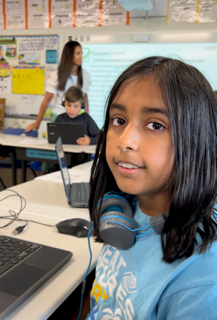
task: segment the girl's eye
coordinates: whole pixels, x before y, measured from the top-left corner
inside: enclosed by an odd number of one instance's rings
[[[120,126],[125,124],[125,121],[123,119],[119,118],[113,118],[112,121],[113,125],[116,126]]]
[[[148,128],[152,130],[160,130],[164,129],[163,125],[159,124],[161,123],[154,122],[150,122],[147,126],[147,128]]]

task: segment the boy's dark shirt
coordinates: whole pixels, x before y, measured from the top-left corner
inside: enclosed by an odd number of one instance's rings
[[[67,113],[60,114],[56,119],[55,122],[68,123],[83,123],[85,126],[84,130],[84,134],[88,136],[89,137],[91,141],[90,144],[92,145],[97,144],[99,136],[100,131],[94,120],[85,112],[81,114],[74,118],[70,118],[67,114]]]

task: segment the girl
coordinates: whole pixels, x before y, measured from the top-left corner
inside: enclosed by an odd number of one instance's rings
[[[94,223],[94,233],[97,241],[104,241],[96,271],[96,276],[91,293],[91,310],[86,319],[130,319],[169,320],[216,319],[217,315],[216,303],[217,295],[217,269],[216,214],[214,208],[217,190],[216,154],[217,106],[212,88],[204,77],[197,69],[180,61],[162,57],[149,57],[133,64],[118,78],[111,91],[108,99],[105,123],[100,136],[91,176],[91,190],[89,206],[91,218]],[[131,204],[133,215],[128,211],[116,202],[127,202]],[[136,234],[135,240],[130,247],[128,239]]]
[[[29,125],[25,130],[26,132],[30,131],[34,129],[38,129],[46,110],[51,102],[55,94],[54,108],[53,106],[51,119],[52,123],[58,115],[65,112],[65,109],[62,105],[62,98],[66,90],[70,87],[75,85],[80,87],[84,93],[86,106],[85,111],[89,113],[88,99],[87,94],[89,89],[90,83],[90,76],[88,72],[82,68],[82,47],[78,42],[74,41],[70,41],[64,46],[58,70],[53,72],[47,82],[46,89],[46,93],[43,101],[42,102],[36,122]]]

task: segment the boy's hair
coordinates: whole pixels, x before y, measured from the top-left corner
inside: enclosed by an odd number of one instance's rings
[[[73,65],[73,61],[75,50],[77,47],[81,47],[80,43],[76,41],[70,41],[65,44],[65,45],[62,52],[60,63],[58,69],[58,84],[57,86],[58,90],[64,90],[67,81],[70,76]],[[79,65],[77,74],[78,78],[78,84],[82,89],[83,84],[82,67],[80,66]]]
[[[217,102],[217,90],[216,91],[215,89],[214,94]]]
[[[178,60],[157,56],[140,60],[129,67],[119,76],[108,96],[105,122],[100,134],[95,157],[91,172],[91,178],[90,182],[91,190],[89,202],[90,215],[94,225],[94,233],[97,241],[102,241],[99,236],[99,218],[95,209],[99,200],[101,200],[104,194],[109,191],[120,191],[108,166],[105,155],[106,145],[106,137],[108,129],[110,106],[121,89],[136,80],[151,76],[159,87],[161,92],[163,101],[168,110],[175,155],[174,171],[172,176],[171,204],[168,217],[161,235],[161,241],[164,261],[171,262],[182,257],[188,257],[193,253],[196,242],[196,233],[198,229],[203,236],[198,251],[200,253],[205,252],[210,246],[215,237],[217,224],[214,208],[217,192],[216,152],[217,136],[217,105],[213,91],[207,80],[196,68]]]
[[[64,100],[69,102],[74,103],[78,101],[80,101],[82,103],[86,102],[85,101],[84,96],[82,92],[79,88],[75,86],[71,86],[65,93],[64,96]]]

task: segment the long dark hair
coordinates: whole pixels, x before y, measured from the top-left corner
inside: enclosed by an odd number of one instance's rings
[[[65,44],[65,45],[62,52],[60,63],[58,69],[58,83],[57,87],[58,89],[63,91],[65,88],[66,83],[71,73],[71,70],[73,66],[73,59],[76,47],[81,46],[77,41],[70,41]],[[78,68],[78,83],[80,87],[80,89],[82,89],[83,83],[82,71],[82,67],[80,65]]]
[[[171,262],[179,258],[189,256],[194,252],[196,241],[196,232],[201,230],[202,238],[198,251],[200,253],[205,252],[210,246],[215,237],[217,227],[214,207],[217,194],[216,146],[217,142],[217,105],[213,91],[210,85],[203,75],[196,68],[178,60],[157,56],[140,60],[129,67],[121,74],[115,83],[108,97],[105,121],[97,146],[96,154],[92,168],[90,181],[91,189],[89,204],[91,218],[94,223],[94,233],[97,241],[101,241],[99,234],[99,217],[95,209],[98,202],[107,191],[120,191],[108,166],[105,155],[106,142],[109,120],[109,108],[120,90],[126,85],[137,79],[152,75],[157,79],[165,106],[167,106],[169,114],[175,157],[171,203],[168,217],[161,235],[161,241],[164,261]]]

